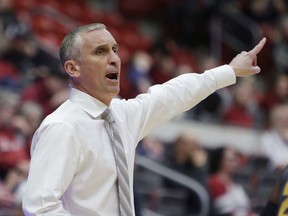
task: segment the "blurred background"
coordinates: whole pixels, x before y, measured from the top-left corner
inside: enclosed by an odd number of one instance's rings
[[[264,35],[268,40],[257,60],[263,71],[256,76],[239,79],[236,85],[222,89],[214,93],[195,107],[162,126],[139,143],[135,165],[135,199],[137,216],[154,216],[231,215],[239,216],[258,215],[265,205],[276,180],[288,161],[288,0],[90,0],[0,0],[0,216],[22,216],[21,202],[28,172],[30,155],[29,151],[31,138],[42,120],[69,97],[68,79],[60,64],[58,50],[63,37],[70,31],[80,25],[97,22],[104,23],[120,45],[119,54],[122,60],[120,98],[128,99],[146,91],[151,85],[160,84],[183,73],[201,73],[207,69],[229,63],[236,54],[244,50],[249,51]]]

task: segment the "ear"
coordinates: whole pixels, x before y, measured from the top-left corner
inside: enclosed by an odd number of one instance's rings
[[[64,68],[66,72],[67,72],[69,76],[74,77],[76,78],[80,76],[80,68],[76,63],[75,61],[71,60],[67,60],[64,64]]]

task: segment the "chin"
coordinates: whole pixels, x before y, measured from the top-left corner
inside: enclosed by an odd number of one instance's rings
[[[120,88],[118,87],[119,88],[112,89],[110,92],[110,93],[113,97],[117,96],[120,92]]]

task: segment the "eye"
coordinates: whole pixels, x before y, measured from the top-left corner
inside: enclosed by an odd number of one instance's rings
[[[103,47],[101,47],[99,48],[95,51],[96,56],[97,55],[103,55],[107,53],[107,49]]]
[[[119,47],[117,46],[118,47],[113,47],[112,49],[114,53],[118,54]]]

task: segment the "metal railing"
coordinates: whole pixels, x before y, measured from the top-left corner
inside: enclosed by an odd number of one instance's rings
[[[193,179],[188,177],[187,176],[167,167],[156,162],[152,160],[140,155],[136,155],[136,159],[135,161],[137,165],[142,167],[159,175],[177,183],[186,187],[192,191],[193,191],[198,195],[200,203],[200,211],[198,215],[199,216],[207,216],[209,212],[209,210],[210,202],[208,193],[204,187],[200,183]]]

